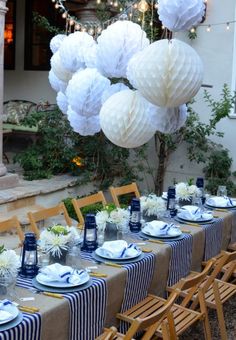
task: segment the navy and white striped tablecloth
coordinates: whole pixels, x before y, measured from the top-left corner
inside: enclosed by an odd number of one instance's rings
[[[203,225],[203,228],[205,232],[205,244],[204,257],[204,261],[206,261],[220,253],[221,249],[223,232],[223,218],[218,218],[214,223]]]
[[[231,241],[229,242],[233,243],[236,242],[236,210],[232,210],[230,211],[232,214],[232,222],[231,237]]]
[[[8,330],[0,332],[0,340],[38,340],[40,339],[41,331],[41,317],[39,313],[30,314],[26,313],[23,313],[23,321],[18,325]],[[25,288],[32,288],[31,279],[26,279],[18,278],[17,281],[17,286],[19,286]]]
[[[177,241],[173,241],[169,242],[168,243],[171,248],[171,253],[169,267],[169,272],[167,286],[171,286],[178,282],[181,278],[186,277],[189,273],[191,269],[192,252],[193,242],[193,236],[190,234],[183,234],[183,239]]]

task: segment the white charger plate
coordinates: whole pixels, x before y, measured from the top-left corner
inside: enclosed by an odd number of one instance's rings
[[[205,218],[205,219],[203,218],[195,220],[193,219],[188,219],[181,217],[181,213],[178,213],[177,216],[177,218],[183,221],[189,222],[200,223],[205,222],[209,222],[213,220],[213,216],[210,218]]]
[[[18,316],[19,312],[18,308],[14,305],[12,304],[8,304],[10,305],[7,305],[1,308],[1,310],[8,312],[12,315],[10,316],[6,319],[2,320],[0,320],[0,325],[6,324],[7,323],[13,320]]]
[[[156,237],[157,238],[162,238],[164,239],[171,238],[169,239],[179,237],[181,234],[182,236],[182,232],[183,231],[179,230],[179,234],[172,236],[174,235],[163,234],[163,233],[159,235],[155,234],[155,235],[149,232],[146,232],[145,229],[142,229],[142,233],[148,236]]]
[[[118,260],[120,261],[125,260],[123,261],[127,260],[134,259],[141,255],[142,251],[140,250],[138,251],[136,255],[131,256],[122,258],[118,257],[108,257],[103,254],[102,253],[101,249],[99,248],[98,247],[95,251],[95,254],[105,259],[114,260]]]
[[[78,284],[66,283],[68,282],[51,281],[52,282],[45,281],[45,275],[41,273],[39,273],[36,277],[36,281],[41,284],[49,287],[64,288],[76,287],[84,284],[89,281],[90,277],[88,273],[85,271],[81,276],[81,280]]]
[[[231,201],[235,204],[234,205],[225,207],[226,206],[212,205],[208,204],[206,200],[205,206],[206,204],[206,206],[214,209],[215,208],[225,209],[229,209],[236,208],[236,201],[234,200]]]

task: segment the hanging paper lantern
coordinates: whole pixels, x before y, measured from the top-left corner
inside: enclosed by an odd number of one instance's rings
[[[114,94],[123,90],[128,90],[129,88],[129,87],[122,83],[117,83],[115,84],[114,84],[109,87],[103,92],[102,99],[102,104],[110,97]]]
[[[62,91],[60,92],[65,92],[67,86],[67,82],[65,82],[61,80],[54,74],[53,70],[50,70],[49,73],[49,77],[48,75],[49,82],[52,88],[57,92]]]
[[[130,60],[127,70],[127,77],[132,85],[139,90],[146,99],[155,105],[163,107],[177,107],[187,102],[193,97],[194,97],[200,88],[203,78],[203,67],[201,59],[192,47],[181,41],[176,39],[171,40],[163,39],[151,44],[146,49]]]
[[[68,105],[67,98],[64,93],[60,92],[58,92],[56,99],[57,104],[60,110],[65,114],[66,114],[68,109]]]
[[[69,71],[72,72],[76,72],[78,69],[85,68],[84,54],[87,52],[85,51],[94,45],[95,45],[95,41],[93,39],[88,33],[84,32],[75,32],[71,34],[65,39],[64,39],[59,49],[59,51],[60,57],[64,67]]]
[[[51,39],[50,44],[50,48],[53,54],[58,50],[61,45],[62,42],[67,36],[63,34],[59,34],[55,36]]]
[[[98,115],[91,117],[85,117],[80,115],[74,111],[69,107],[67,112],[67,116],[71,126],[75,132],[76,132],[83,136],[92,135],[93,135],[101,130],[100,125],[99,119],[99,115]]]
[[[110,81],[99,73],[96,69],[91,69],[87,68],[87,69],[81,71],[74,74],[72,78],[69,82],[66,92],[69,104],[73,110],[83,116],[89,117],[95,115],[99,114],[101,106],[101,100],[103,92],[109,87]]]
[[[103,105],[100,112],[100,122],[102,130],[108,139],[113,143],[119,146],[127,148],[134,148],[142,145],[149,141],[153,136],[156,130],[155,125],[155,109],[153,112],[153,105],[151,105],[142,97],[138,91],[125,90],[112,95]]]
[[[59,54],[59,51],[57,51],[51,58],[50,63],[51,61],[51,67],[53,71],[56,76],[56,77],[65,82],[68,82],[71,78],[72,77],[72,73],[67,71],[64,67]]]
[[[97,58],[98,62],[98,68],[102,74],[108,77],[116,77],[114,78],[126,77],[126,73],[127,65],[132,56],[139,51],[144,49],[145,47],[149,45],[149,41],[146,37],[146,33],[141,29],[139,25],[134,23],[130,21],[118,21],[111,25],[106,29],[102,31],[102,34],[98,38]]]
[[[158,0],[158,10],[159,18],[162,22],[162,24],[170,30],[175,32],[180,31],[188,30],[192,27],[195,26],[201,22],[205,12],[205,5],[204,0]]]
[[[160,133],[165,133],[170,134],[175,132],[181,128],[185,123],[187,118],[188,113],[187,112],[187,106],[184,104],[179,107],[173,108],[157,108],[156,121],[156,130],[162,132]]]

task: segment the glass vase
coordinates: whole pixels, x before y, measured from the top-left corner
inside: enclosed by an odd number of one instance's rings
[[[56,254],[54,254],[50,253],[49,260],[50,264],[57,263],[62,264],[60,265],[65,265],[66,263],[68,251],[69,250],[61,249],[61,253],[60,255]]]
[[[1,274],[0,277],[0,299],[2,299],[6,297],[7,295],[11,295],[12,291],[13,290],[16,283],[16,279],[17,273],[10,273],[9,271],[5,271],[7,272]]]

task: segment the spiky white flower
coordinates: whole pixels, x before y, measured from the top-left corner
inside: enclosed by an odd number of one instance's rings
[[[99,211],[96,215],[96,222],[98,230],[104,231],[106,227],[106,224],[109,218],[109,216],[108,212],[104,210],[105,211]]]
[[[149,194],[148,196],[144,196],[140,197],[141,211],[145,213],[145,215],[149,216],[153,215],[160,216],[166,209],[166,204],[164,200],[160,197],[159,197],[154,194]]]
[[[17,256],[14,250],[4,250],[0,255],[0,276],[3,276],[7,274],[14,275],[18,274],[17,273],[18,268],[20,267],[20,262],[18,254]]]
[[[120,208],[115,208],[115,209],[110,212],[110,213],[106,210],[101,211],[96,214],[96,221],[98,229],[104,231],[106,227],[106,224],[107,222],[116,224],[117,228],[122,227],[127,225],[129,220],[130,214],[128,210]]]
[[[188,185],[187,183],[181,182],[177,184],[176,183],[175,189],[176,187],[176,195],[177,199],[186,200],[191,200],[192,197],[197,196],[200,194],[200,190],[198,189],[196,185]]]

